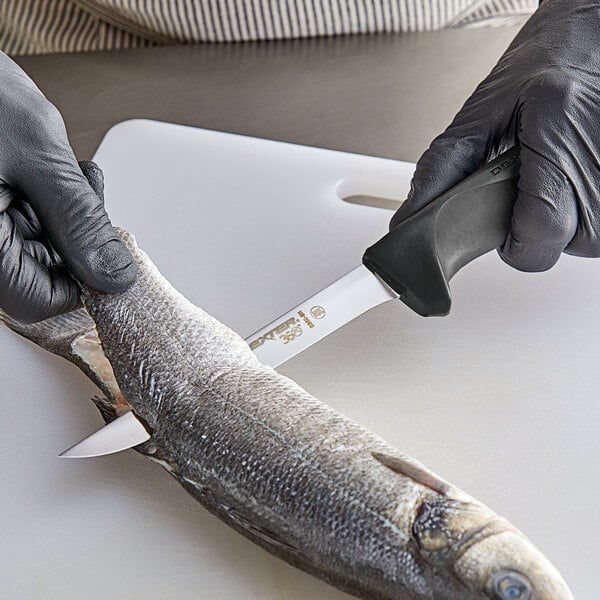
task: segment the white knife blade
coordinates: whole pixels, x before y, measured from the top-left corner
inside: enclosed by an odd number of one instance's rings
[[[280,365],[368,310],[389,300],[399,298],[397,294],[364,266],[361,265],[250,336],[245,340],[260,361],[264,364],[276,367]]]
[[[129,411],[106,425],[63,452],[59,456],[63,458],[84,458],[101,456],[121,451],[140,444],[152,437],[133,411]]]

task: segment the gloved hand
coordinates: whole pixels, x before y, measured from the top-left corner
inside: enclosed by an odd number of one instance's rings
[[[79,304],[79,289],[73,277],[91,287],[108,292],[124,292],[135,281],[136,269],[130,254],[114,230],[104,209],[102,200],[92,189],[73,155],[60,114],[22,70],[4,54],[0,53],[0,308],[16,319],[29,322],[40,320],[72,309]],[[97,181],[102,177],[100,169],[89,166],[88,174]]]
[[[512,229],[499,253],[507,263],[522,271],[542,271],[554,266],[562,251],[579,256],[598,257],[600,251],[600,3],[587,0],[545,0],[519,33],[498,63],[465,104],[446,131],[434,141],[418,162],[408,199],[392,218],[391,226],[398,224],[470,174],[487,161],[517,142],[521,144],[521,164],[518,196],[513,210]]]

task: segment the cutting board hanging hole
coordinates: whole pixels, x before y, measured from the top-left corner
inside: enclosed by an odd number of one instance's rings
[[[336,193],[341,200],[347,203],[392,211],[397,210],[405,198],[398,197],[402,192],[402,186],[398,185],[398,189],[393,189],[389,180],[385,182],[378,180],[367,178],[353,178],[340,181],[336,188]]]
[[[348,203],[377,208],[380,208],[392,211],[396,211],[402,203],[400,200],[376,196],[364,195],[353,195],[342,198],[342,200]]]

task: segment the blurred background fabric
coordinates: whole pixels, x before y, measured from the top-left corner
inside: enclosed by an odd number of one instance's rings
[[[0,50],[12,56],[134,48],[153,45],[286,39],[361,33],[430,31],[445,28],[515,25],[527,18],[537,8],[538,0],[1,0],[0,5]]]

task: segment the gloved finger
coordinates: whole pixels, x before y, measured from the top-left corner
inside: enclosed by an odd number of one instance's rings
[[[0,213],[0,307],[8,314],[14,318],[24,322],[36,322],[73,309],[79,305],[79,288],[63,268],[50,268],[39,262],[25,250],[23,240],[7,212]]]
[[[35,240],[23,240],[23,251],[33,258],[39,263],[49,268],[60,266],[61,262],[57,254],[53,252],[42,242]]]
[[[598,215],[588,215],[589,221],[585,226],[581,226],[581,214],[580,217],[580,224],[576,234],[564,250],[565,253],[575,256],[592,258],[596,258],[600,257],[600,224],[598,221]]]
[[[16,191],[6,183],[0,181],[0,212],[8,209],[9,205],[11,205],[15,200],[17,196]]]
[[[50,241],[76,279],[93,288],[112,293],[123,292],[135,281],[136,267],[129,252],[112,226],[101,200],[89,184],[76,161],[68,144],[64,125],[58,111],[50,105],[51,109],[45,109],[44,131],[30,141],[29,147],[39,149],[39,153],[26,157],[25,167],[17,173],[19,187],[35,211]]]
[[[578,221],[578,209],[571,183],[563,172],[540,153],[532,151],[529,147],[523,146],[521,150],[521,163],[518,195],[514,206],[510,232],[505,243],[500,252],[501,258],[514,268],[529,272],[545,271],[554,265],[575,234]]]
[[[7,211],[11,217],[15,226],[19,231],[23,238],[27,240],[33,240],[38,238],[43,235],[43,229],[33,209],[27,202],[17,199],[11,205]]]

